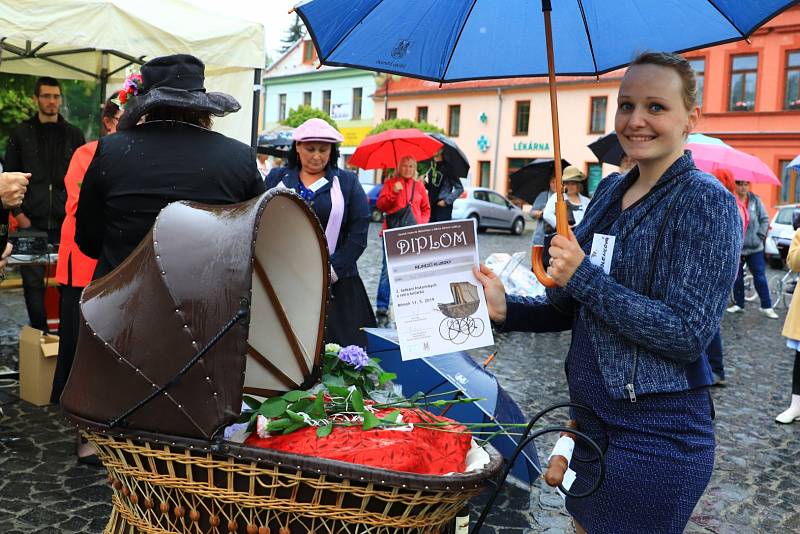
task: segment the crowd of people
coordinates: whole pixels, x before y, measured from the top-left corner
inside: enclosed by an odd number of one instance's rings
[[[681,531],[708,483],[714,463],[713,405],[708,387],[725,383],[719,324],[733,286],[735,304],[726,310],[736,314],[744,310],[743,264],[750,268],[765,317],[776,319],[764,275],[763,245],[769,221],[766,210],[747,182],[721,171],[715,180],[697,169],[684,144],[699,118],[694,72],[685,60],[673,54],[643,53],[632,63],[621,83],[614,127],[625,154],[620,171],[603,179],[591,200],[581,192],[586,175],[570,165],[563,172],[571,235],[555,235],[555,182],[532,203],[533,244],[547,244],[546,265],[559,286],[534,299],[507,295],[498,277],[483,265],[474,274],[484,287],[491,320],[499,331],[573,331],[566,367],[571,400],[594,408],[595,416],[574,413],[580,429],[606,446],[606,479],[598,491],[586,499],[566,499],[579,532]],[[364,327],[389,325],[390,289],[385,253],[374,307],[356,266],[366,247],[371,210],[355,173],[339,167],[340,132],[322,119],[310,119],[295,129],[287,159],[278,166],[257,154],[253,148],[211,130],[212,118],[238,111],[240,105],[229,95],[205,91],[203,62],[193,56],[180,54],[154,59],[141,66],[142,86],[129,106],[110,99],[102,109],[103,138],[86,144],[82,134],[59,114],[61,94],[58,80],[42,77],[36,84],[37,114],[17,128],[10,138],[0,182],[0,236],[6,235],[10,211],[21,229],[42,232],[53,245],[60,243],[56,279],[60,285],[60,345],[51,401],[57,402],[69,374],[76,346],[81,290],[120,265],[147,234],[160,210],[177,199],[216,204],[240,203],[276,186],[294,190],[317,215],[329,249],[331,285],[325,341],[366,346]],[[449,220],[463,186],[439,152],[421,176],[419,161],[402,156],[384,183],[376,207],[385,214],[383,229]],[[29,264],[20,268],[30,325],[47,332],[44,266]],[[800,419],[800,299],[794,299],[783,330],[795,355],[791,406],[775,419],[786,424]],[[598,235],[616,237],[608,269],[590,262],[589,254]],[[598,475],[590,462],[574,465],[580,486]],[[800,271],[800,231],[790,247],[788,264]],[[81,442],[77,452],[81,461],[92,462],[92,450]],[[11,248],[1,241],[0,273]]]

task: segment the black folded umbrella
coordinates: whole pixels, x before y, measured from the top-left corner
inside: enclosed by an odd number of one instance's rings
[[[587,145],[601,162],[619,166],[625,153],[614,131],[608,134]]]
[[[455,176],[462,178],[467,177],[470,167],[467,157],[454,141],[448,137],[438,132],[436,133],[428,133],[428,135],[443,143],[443,154],[444,160]]]
[[[538,194],[549,189],[549,182],[554,173],[555,169],[554,160],[551,158],[541,158],[527,164],[510,175],[510,189],[509,194],[522,199],[529,203],[533,203]],[[570,165],[566,160],[562,159],[562,170]]]

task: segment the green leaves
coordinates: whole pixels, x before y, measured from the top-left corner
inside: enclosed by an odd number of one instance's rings
[[[273,397],[263,402],[258,410],[259,413],[265,417],[270,418],[276,418],[281,416],[285,413],[288,406],[287,401],[280,397]]]
[[[333,423],[328,424],[317,427],[316,434],[318,438],[322,438],[326,437],[332,433],[333,427]]]
[[[381,422],[372,412],[366,411],[362,411],[363,418],[363,422],[362,429],[366,431],[376,427],[380,426]]]

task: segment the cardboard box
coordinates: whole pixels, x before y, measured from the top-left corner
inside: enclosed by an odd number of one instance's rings
[[[26,325],[20,332],[19,341],[19,384],[20,398],[38,406],[50,404],[53,378],[57,359],[59,338],[55,335],[47,334]]]

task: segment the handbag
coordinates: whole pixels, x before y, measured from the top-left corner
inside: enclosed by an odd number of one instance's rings
[[[386,215],[386,225],[387,229],[397,228],[416,225],[417,222],[411,208],[411,202],[413,201],[416,184],[416,180],[415,179],[412,188],[411,197],[406,205],[401,209]]]

